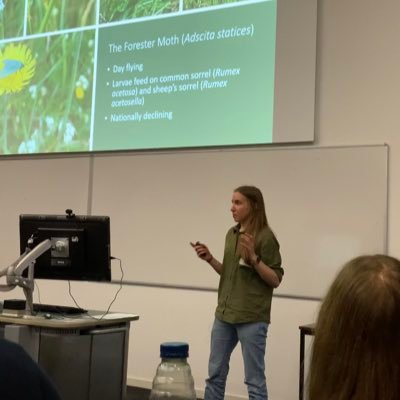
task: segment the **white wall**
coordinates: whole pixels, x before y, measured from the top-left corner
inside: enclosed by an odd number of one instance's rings
[[[389,225],[388,248],[391,255],[400,257],[400,167],[400,120],[399,115],[400,93],[400,53],[397,48],[400,37],[400,26],[397,20],[400,10],[400,2],[396,0],[385,0],[378,2],[371,0],[321,0],[319,4],[316,111],[316,126],[317,144],[322,145],[387,143],[390,147],[389,180]]]
[[[389,187],[389,223],[388,248],[391,255],[400,257],[400,122],[399,114],[400,96],[400,25],[397,20],[400,13],[400,2],[396,0],[320,0],[318,14],[317,68],[316,97],[316,145],[356,145],[386,143],[390,146]],[[191,349],[190,360],[199,393],[203,388],[206,375],[210,331],[216,300],[216,292],[206,292],[131,286],[125,286],[112,309],[139,314],[140,320],[132,324],[128,373],[128,381],[148,388],[159,359],[158,354],[159,342],[167,340],[188,340]],[[294,400],[298,395],[299,324],[313,322],[319,303],[312,301],[274,297],[272,321],[267,347],[267,371],[270,396],[272,400]],[[106,308],[118,286],[97,284],[73,283],[73,293],[84,307]],[[234,398],[246,398],[240,354],[237,350],[233,357],[227,391]],[[67,284],[63,282],[49,284],[44,282],[40,284],[41,302],[59,302],[64,304],[68,293]],[[292,264],[289,268],[301,268]]]

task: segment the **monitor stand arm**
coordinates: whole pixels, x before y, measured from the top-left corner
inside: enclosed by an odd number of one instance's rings
[[[28,247],[26,250],[11,266],[4,268],[0,272],[0,277],[6,275],[6,285],[0,285],[0,291],[8,291],[13,289],[17,286],[22,287],[26,298],[26,304],[25,313],[32,316],[33,308],[34,273],[34,265],[37,258],[51,248],[51,243],[50,239],[46,239],[32,249]],[[28,277],[23,277],[22,274],[28,267]]]
[[[33,261],[29,264],[28,269],[28,275],[27,284],[26,288],[24,285],[23,289],[26,300],[25,312],[29,315],[33,315],[33,302],[34,280],[34,267],[35,261]]]

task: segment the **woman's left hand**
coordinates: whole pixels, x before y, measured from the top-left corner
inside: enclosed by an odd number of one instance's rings
[[[251,235],[247,233],[241,233],[239,239],[239,243],[241,251],[241,255],[244,260],[248,263],[251,264],[251,260],[252,260],[256,257],[255,250],[255,244],[254,237]]]

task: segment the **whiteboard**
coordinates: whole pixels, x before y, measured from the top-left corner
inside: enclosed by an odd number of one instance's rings
[[[111,216],[112,255],[122,260],[126,281],[141,284],[208,289],[217,289],[218,275],[204,262],[197,259],[188,242],[198,240],[207,244],[216,258],[222,260],[225,232],[234,224],[230,212],[230,202],[233,189],[243,184],[251,184],[259,187],[264,194],[268,219],[280,242],[285,274],[283,282],[275,293],[280,295],[321,298],[340,267],[350,258],[365,253],[386,252],[387,232],[387,179],[388,149],[385,145],[319,148],[315,147],[268,149],[244,149],[155,153],[103,154],[94,156],[92,198],[92,214],[105,214]]]

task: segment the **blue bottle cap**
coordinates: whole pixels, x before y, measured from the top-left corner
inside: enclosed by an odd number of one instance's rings
[[[182,342],[165,342],[160,345],[160,357],[163,358],[187,358],[188,356],[189,347],[188,343]]]

